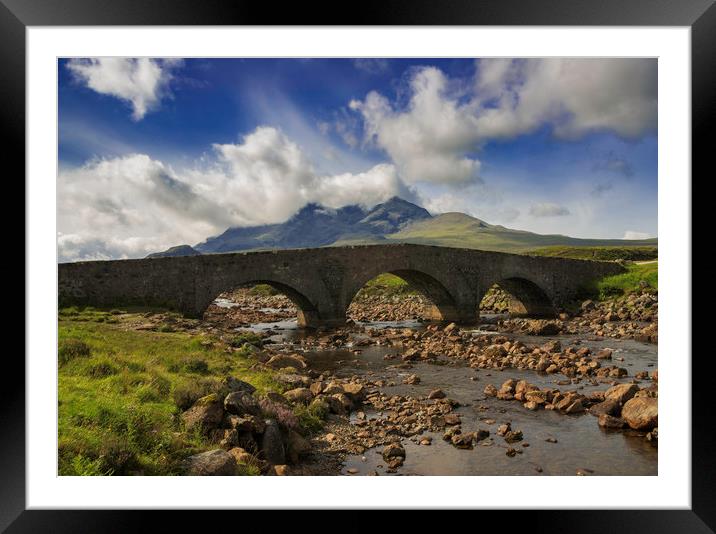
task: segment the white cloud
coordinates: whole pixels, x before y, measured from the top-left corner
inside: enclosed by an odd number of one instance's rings
[[[411,199],[412,193],[400,180],[394,166],[389,164],[376,165],[364,172],[320,176],[299,146],[275,128],[260,127],[236,144],[216,144],[214,154],[188,168],[174,169],[143,154],[91,161],[79,168],[60,171],[58,187],[58,244],[60,261],[138,257],[179,244],[195,244],[230,227],[280,222],[285,220],[308,202],[317,202],[332,208],[355,203],[371,206],[397,195]]]
[[[570,214],[569,208],[553,203],[538,203],[532,205],[530,208],[530,215],[537,217],[550,217],[565,216]]]
[[[529,133],[544,125],[549,125],[556,136],[573,139],[592,131],[610,130],[624,137],[637,137],[656,127],[657,104],[656,61],[640,59],[541,59],[519,60],[495,59],[478,61],[475,80],[450,80],[436,67],[425,67],[414,70],[409,80],[407,105],[401,107],[373,90],[363,100],[352,100],[348,107],[362,116],[366,143],[373,143],[386,152],[397,166],[403,179],[410,183],[422,182],[463,184],[478,180],[481,163],[474,155],[487,141],[510,138]]]
[[[648,239],[652,237],[649,233],[630,230],[626,230],[623,239],[628,240],[637,240]]]
[[[175,60],[158,60],[146,58],[121,58],[109,57],[105,58],[72,59],[67,63],[67,67],[78,80],[97,93],[113,96],[130,104],[132,108],[132,118],[136,121],[141,120],[148,112],[158,108],[162,98],[168,94],[168,85],[172,77],[171,70],[181,63]]]

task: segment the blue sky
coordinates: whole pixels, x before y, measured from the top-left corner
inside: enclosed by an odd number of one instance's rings
[[[148,252],[183,243],[194,244],[229,227],[283,221],[308,201],[335,207],[351,203],[373,205],[396,194],[420,204],[433,212],[462,211],[490,222],[535,232],[606,238],[657,236],[657,201],[656,60],[641,59],[190,59],[178,60],[106,58],[59,60],[59,158],[58,209],[60,256],[63,260],[144,256]]]

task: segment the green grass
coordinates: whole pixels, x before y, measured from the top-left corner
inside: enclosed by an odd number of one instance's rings
[[[658,262],[644,264],[631,264],[627,266],[627,272],[622,274],[606,277],[597,281],[586,289],[586,296],[602,300],[627,295],[634,292],[649,290],[658,291]]]
[[[614,261],[618,260],[633,261],[646,261],[658,259],[658,247],[654,246],[637,246],[631,247],[619,246],[597,247],[552,246],[551,246],[528,251],[526,253],[530,255],[592,260],[603,261]]]
[[[201,436],[183,432],[177,416],[198,398],[221,388],[221,379],[230,375],[254,384],[260,394],[269,391],[281,391],[285,388],[273,379],[273,373],[248,369],[254,362],[240,352],[228,353],[218,339],[207,345],[207,337],[178,332],[129,331],[123,323],[134,316],[92,310],[62,309],[59,323],[59,446],[59,475],[119,475],[139,472],[149,475],[179,474],[181,461],[190,455],[214,447]],[[96,320],[107,316],[115,317],[117,323]],[[255,469],[247,465],[245,472],[250,475]]]
[[[411,294],[417,293],[404,279],[389,273],[382,273],[365,284],[359,293],[366,296],[371,296],[378,295],[389,296]]]
[[[492,225],[463,213],[445,213],[432,218],[413,223],[397,233],[386,236],[387,241],[477,249],[518,253],[524,253],[541,247],[560,246],[578,247],[631,246],[646,246],[653,247],[657,245],[657,239],[628,241],[615,239],[611,240],[574,238],[562,235],[545,235],[524,231],[511,229],[498,225]]]

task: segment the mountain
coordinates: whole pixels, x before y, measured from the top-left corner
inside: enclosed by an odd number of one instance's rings
[[[588,239],[574,238],[557,234],[542,235],[526,231],[510,229],[500,225],[492,225],[481,220],[462,213],[445,213],[424,221],[420,221],[410,225],[398,232],[385,236],[388,241],[479,249],[509,252],[523,252],[540,247],[559,245],[564,246],[657,246],[657,239],[633,240],[607,239]]]
[[[200,253],[215,253],[254,249],[319,247],[342,242],[365,243],[383,239],[384,235],[398,232],[411,223],[431,218],[427,210],[397,197],[393,198],[368,210],[356,205],[352,205],[337,209],[330,209],[314,203],[306,205],[287,221],[283,223],[243,228],[230,228],[218,236],[210,238],[194,247]]]
[[[397,197],[393,198],[368,210],[357,205],[352,205],[337,209],[327,208],[314,203],[306,205],[284,223],[249,227],[235,227],[194,246],[182,245],[147,257],[176,256],[252,250],[397,243],[411,243],[468,248],[519,253],[550,246],[598,247],[611,246],[629,247],[636,246],[657,246],[657,239],[633,240],[580,239],[557,234],[545,235],[494,225],[462,213],[447,213],[433,216],[423,208]]]
[[[200,255],[201,253],[196,250],[188,245],[178,245],[170,248],[162,252],[152,253],[145,257],[149,258],[168,257],[185,256],[189,256]]]

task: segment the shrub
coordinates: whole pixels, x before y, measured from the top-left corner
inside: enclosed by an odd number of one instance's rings
[[[279,425],[287,429],[297,430],[299,427],[299,422],[298,418],[290,408],[283,404],[272,401],[268,398],[264,398],[259,401],[259,405],[262,411],[265,416],[276,420]]]
[[[76,339],[64,339],[59,341],[58,348],[58,355],[59,365],[61,366],[76,358],[83,357],[89,357],[91,353],[90,347],[83,341]]]
[[[204,374],[208,372],[209,368],[208,363],[204,360],[200,358],[188,358],[183,361],[183,367],[185,371],[193,373]]]
[[[260,336],[252,332],[243,332],[232,337],[229,341],[229,345],[236,348],[242,348],[246,343],[253,345],[257,347],[261,347],[262,341]]]
[[[102,378],[116,374],[119,372],[118,368],[112,363],[108,361],[104,360],[89,364],[86,369],[86,375],[95,378]]]
[[[301,429],[308,433],[313,433],[323,429],[324,420],[328,413],[328,406],[325,402],[319,401],[315,401],[307,406],[299,405],[294,410],[295,415],[297,416],[299,425]]]

